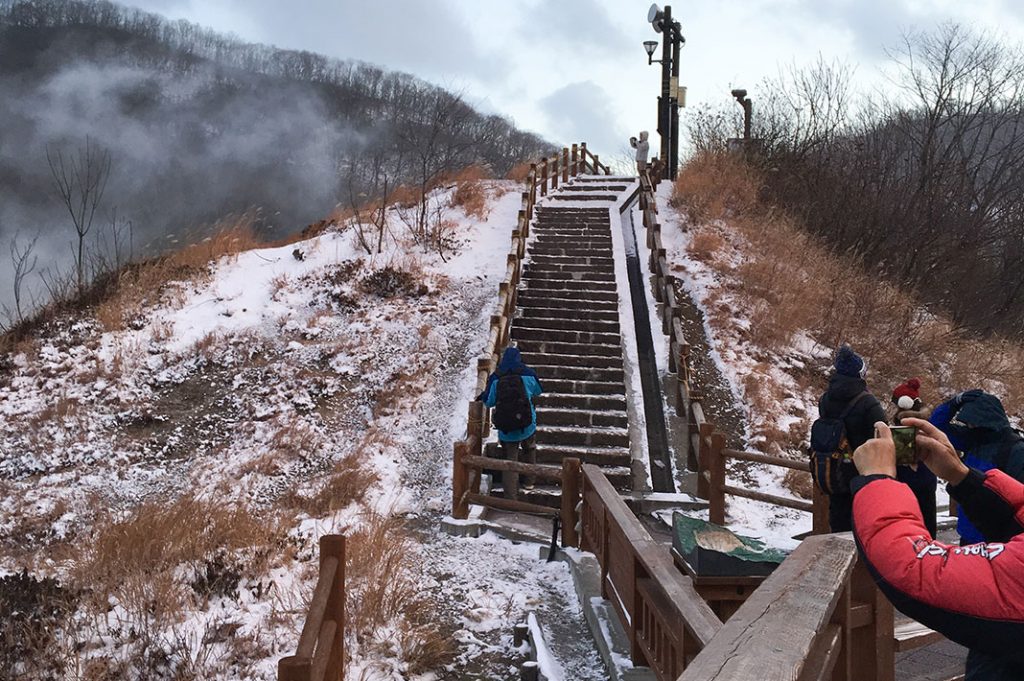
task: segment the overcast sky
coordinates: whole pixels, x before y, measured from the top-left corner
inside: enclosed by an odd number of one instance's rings
[[[127,0],[131,4],[175,19],[182,18],[252,41],[362,60],[405,71],[462,93],[480,109],[501,114],[559,144],[583,141],[603,155],[621,154],[629,134],[656,127],[656,99],[660,86],[659,65],[649,66],[641,42],[658,37],[646,21],[648,0],[279,0]],[[944,21],[954,21],[1013,42],[1024,42],[1024,2],[1018,0],[691,0],[672,4],[674,17],[681,22],[686,41],[681,60],[681,83],[688,87],[688,105],[727,100],[731,87],[753,87],[765,77],[776,74],[781,65],[810,63],[819,56],[838,58],[856,65],[858,82],[867,87],[876,82],[885,47],[897,44],[906,29],[929,30]]]

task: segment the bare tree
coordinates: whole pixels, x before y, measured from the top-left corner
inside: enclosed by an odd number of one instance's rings
[[[80,292],[85,288],[85,239],[92,227],[96,212],[105,192],[111,168],[111,156],[109,151],[100,147],[87,137],[84,145],[67,159],[62,150],[47,148],[46,155],[54,186],[70,216],[77,239],[75,254],[77,287]]]
[[[24,283],[26,279],[35,269],[39,258],[33,253],[39,237],[35,237],[24,247],[19,246],[17,234],[10,242],[10,256],[13,267],[13,292],[16,318],[19,323],[24,322]]]

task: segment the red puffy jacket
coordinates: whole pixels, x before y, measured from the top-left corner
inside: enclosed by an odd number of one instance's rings
[[[854,533],[862,556],[878,584],[897,609],[961,645],[1024,665],[1024,533],[1024,485],[996,469],[983,473],[973,469],[961,483],[948,489],[989,542],[960,547],[935,541],[926,530],[915,498],[908,486],[886,476],[859,477],[854,480]]]

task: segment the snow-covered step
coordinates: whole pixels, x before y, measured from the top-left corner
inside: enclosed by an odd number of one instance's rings
[[[562,186],[562,190],[566,192],[585,192],[589,191],[616,192],[624,192],[629,187],[625,184],[594,182],[595,183],[577,184],[575,183]]]
[[[605,282],[593,281],[554,280],[538,279],[524,279],[528,289],[545,291],[568,292],[582,292],[586,294],[595,293],[615,293],[616,285],[614,281]],[[580,298],[588,298],[590,295],[581,295]]]
[[[529,339],[519,338],[516,345],[523,353],[532,354],[543,354],[547,353],[577,355],[596,355],[616,357],[621,357],[621,344],[576,343],[537,339]],[[514,327],[512,336],[516,338]]]
[[[601,297],[588,297],[579,292],[571,292],[561,295],[551,290],[533,290],[525,289],[519,292],[518,300],[520,309],[528,309],[533,307],[554,308],[574,310],[585,310],[618,311],[618,306],[617,296],[602,293]]]
[[[605,467],[625,467],[631,464],[631,454],[628,448],[624,447],[602,446],[573,446],[550,444],[538,444],[536,450],[536,463],[547,465],[560,465],[564,459],[575,458],[582,462]],[[492,441],[485,446],[485,456],[502,459],[503,454],[499,444]]]
[[[623,411],[613,410],[555,409],[542,409],[538,411],[538,426],[563,426],[628,428],[628,415]]]
[[[549,390],[535,399],[535,404],[539,409],[548,408],[558,408],[596,410],[622,410],[624,413],[627,407],[624,394],[589,395],[585,394],[563,393],[555,391],[545,384],[545,390]]]
[[[562,319],[571,318],[590,321],[618,321],[619,316],[617,311],[609,310],[590,310],[573,309],[571,315],[566,308],[551,307],[531,306],[528,308],[520,308],[525,310],[524,314],[529,314],[530,318],[537,319],[543,318]],[[537,301],[541,303],[544,301]]]
[[[549,256],[573,258],[607,257],[610,251],[604,248],[584,249],[571,246],[545,245],[534,245],[531,249],[532,256]]]
[[[594,395],[625,394],[625,387],[622,381],[614,382],[574,380],[552,379],[545,379],[544,384],[545,389],[561,393],[590,394]]]
[[[557,426],[549,426],[537,429],[536,438],[538,445],[556,445],[590,447],[595,446],[629,447],[629,430],[622,428],[608,428]]]
[[[615,194],[610,194],[596,193],[592,194],[586,193],[582,193],[578,195],[555,194],[548,198],[559,201],[599,201],[613,203],[618,202],[619,196]]]
[[[534,367],[540,380],[549,382],[557,380],[620,382],[624,382],[624,373],[621,367],[616,368],[600,367],[555,366],[542,365]]]
[[[565,288],[564,284],[568,282],[576,284],[614,284],[615,279],[614,272],[584,271],[544,270],[534,268],[525,270],[523,280],[529,288],[535,281],[544,280],[551,282],[556,285],[543,288]],[[584,286],[583,288],[592,290],[598,288],[593,286]]]
[[[622,368],[621,358],[599,355],[543,354],[537,354],[523,353],[523,360],[530,366],[535,368],[543,366],[573,366],[589,368]]]
[[[517,340],[581,344],[597,344],[617,346],[621,346],[621,339],[618,333],[605,333],[574,331],[565,331],[545,329],[525,328],[513,325],[512,337]]]
[[[594,256],[581,257],[581,256],[572,257],[553,255],[536,254],[528,253],[529,262],[533,262],[556,265],[561,264],[592,265],[606,266],[610,265],[614,267],[614,260],[609,251],[609,255],[600,257]]]
[[[596,333],[618,333],[620,329],[617,321],[564,318],[563,319],[539,316],[534,316],[531,310],[527,309],[521,317],[515,318],[521,328],[563,330],[582,331]]]

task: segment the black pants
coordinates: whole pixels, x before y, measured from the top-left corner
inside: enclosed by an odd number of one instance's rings
[[[1017,661],[1013,661],[1003,658],[999,658],[971,649],[968,653],[965,669],[965,681],[1019,681],[1024,678],[1024,670]]]
[[[536,453],[535,434],[521,441],[501,441],[504,458],[510,461],[519,461],[532,464],[536,463]],[[519,473],[511,471],[505,471],[502,478],[505,498],[514,500],[518,498]],[[524,476],[524,484],[531,487],[534,483],[533,476]],[[520,449],[523,454],[520,456]]]

